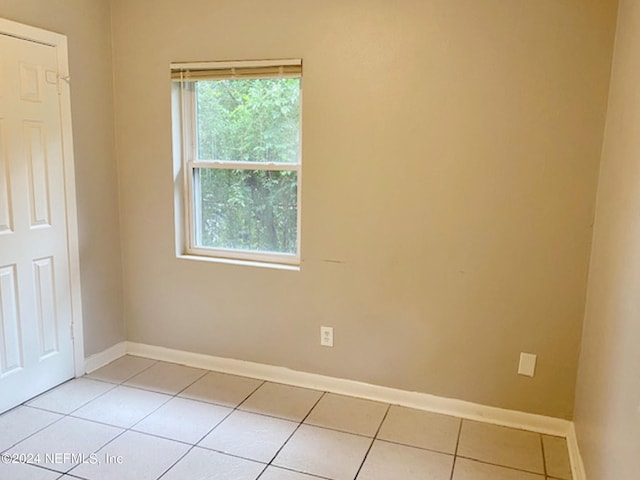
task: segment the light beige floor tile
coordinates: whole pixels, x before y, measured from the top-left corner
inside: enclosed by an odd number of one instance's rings
[[[259,478],[259,480],[318,480],[319,477],[296,472],[273,466],[269,466],[263,474]]]
[[[206,374],[208,371],[185,366],[163,362],[157,362],[157,363],[130,379],[124,382],[125,385],[173,395],[178,393]]]
[[[243,377],[215,372],[209,372],[193,384],[179,394],[179,396],[192,399],[209,402],[231,407],[236,407],[257,389],[263,382],[259,380]]]
[[[524,470],[535,473],[544,473],[542,449],[540,435],[536,433],[466,420],[463,422],[458,450],[458,455],[498,465]]]
[[[275,465],[336,480],[352,480],[355,476],[362,463],[371,443],[371,439],[364,437],[306,425],[302,425],[296,432],[279,453],[273,463]]]
[[[198,444],[200,446],[249,459],[267,463],[271,461],[277,452],[281,448],[297,427],[298,423],[276,418],[245,412],[235,411]]]
[[[543,435],[542,437],[543,441],[544,453],[547,474],[548,476],[564,480],[571,480],[572,476],[567,443],[566,439],[559,437],[555,437]]]
[[[322,398],[307,417],[305,423],[312,425],[330,428],[346,432],[364,435],[373,437],[376,433],[388,408],[387,404],[351,397],[327,393]]]
[[[136,375],[155,364],[157,361],[139,357],[125,355],[103,367],[85,376],[84,377],[114,383],[121,383]]]
[[[410,480],[450,480],[454,457],[451,455],[439,453],[417,448],[376,440],[356,480],[393,480],[397,479]]]
[[[455,462],[453,480],[544,480],[544,476],[503,467],[486,464],[471,460],[458,457]]]
[[[208,403],[179,398],[173,398],[149,416],[134,426],[133,430],[156,435],[192,444],[196,443],[229,414],[232,409]]]
[[[23,480],[61,480],[76,475],[93,480],[152,480],[172,468],[161,480],[257,480],[312,480],[316,478],[353,480],[371,444],[371,437],[380,426],[378,435],[356,480],[414,480],[449,480],[453,457],[443,453],[454,453],[460,428],[460,419],[360,399],[230,375],[129,356],[125,356],[88,376],[68,382],[5,414],[0,416],[0,452],[40,454],[44,468],[24,464],[0,465],[0,479]],[[545,462],[549,479],[572,480],[566,439],[474,422],[463,421],[453,480],[544,480]],[[96,454],[102,465],[83,464],[78,466],[65,454]],[[123,464],[104,463],[104,455],[122,455]],[[190,452],[187,443],[202,442]],[[123,381],[137,388],[114,385]],[[180,395],[173,398],[157,391]],[[57,412],[73,415],[63,419]],[[222,405],[240,408],[234,412]],[[135,429],[125,433],[118,427]],[[306,422],[296,430],[298,421]],[[388,408],[388,416],[379,426]],[[275,456],[272,466],[265,466]],[[70,469],[70,475],[59,476]]]
[[[255,413],[260,413],[300,422],[306,416],[320,398],[322,396],[322,392],[314,390],[267,382],[252,394],[238,409]]]
[[[101,464],[91,464],[87,463],[80,465],[71,471],[71,475],[76,475],[93,480],[155,480],[188,451],[191,447],[185,444],[172,441],[135,432],[128,431],[96,453]],[[110,458],[121,457],[121,462],[106,463],[106,456],[110,456]]]
[[[456,446],[461,420],[457,418],[398,406],[392,406],[378,434],[379,439],[427,449],[445,453],[454,454]]]
[[[161,478],[164,480],[256,480],[266,465],[254,461],[242,459],[196,447],[192,450],[165,475]]]
[[[10,449],[8,453],[40,455],[37,464],[45,468],[62,472],[66,472],[80,461],[79,455],[89,456],[118,435],[122,433],[123,429],[71,417],[66,417],[51,425]],[[72,458],[71,454],[75,454],[76,458]]]
[[[52,411],[59,413],[68,414],[115,387],[113,384],[84,378],[79,378],[67,382],[37,397],[26,405]]]
[[[0,453],[22,440],[58,420],[63,417],[61,415],[32,408],[20,406],[0,416]]]
[[[73,413],[74,416],[121,427],[129,428],[172,398],[163,394],[122,386],[117,387],[91,402]]]
[[[23,463],[13,463],[7,464],[3,462],[0,462],[0,479],[13,480],[56,480],[60,477],[60,473]]]

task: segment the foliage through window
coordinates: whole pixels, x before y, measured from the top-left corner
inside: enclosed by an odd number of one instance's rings
[[[185,177],[184,187],[187,253],[296,264],[299,260],[301,116],[301,66],[299,61],[289,61],[284,63],[256,62],[205,64],[200,69],[174,68],[172,76],[180,92],[181,116],[182,164]]]

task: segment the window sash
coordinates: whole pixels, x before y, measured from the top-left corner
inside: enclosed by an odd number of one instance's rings
[[[301,163],[290,163],[280,162],[276,163],[272,162],[257,162],[235,161],[208,161],[197,160],[197,161],[188,161],[189,166],[193,168],[203,168],[237,170],[257,170],[280,171],[300,171]]]
[[[210,168],[215,169],[209,162],[192,162],[188,165],[187,178],[188,176],[186,211],[186,217],[188,229],[187,235],[188,243],[186,253],[207,256],[218,256],[227,258],[274,263],[290,264],[294,265],[300,262],[300,231],[301,211],[300,206],[301,196],[300,165],[293,165],[298,168],[279,168],[263,169],[248,168],[248,170],[269,170],[274,171],[295,170],[297,174],[297,199],[296,254],[291,254],[276,252],[262,251],[199,246],[195,243],[199,235],[197,219],[200,215],[200,206],[196,199],[200,197],[199,185],[195,180],[197,170]],[[226,169],[235,170],[235,167],[226,168],[220,167],[220,169]],[[285,167],[289,167],[292,165],[284,164]]]

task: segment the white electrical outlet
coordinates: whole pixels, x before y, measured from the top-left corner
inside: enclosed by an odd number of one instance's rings
[[[536,363],[537,359],[537,355],[528,353],[521,352],[520,359],[518,369],[518,374],[526,376],[533,377],[535,373]]]
[[[333,327],[321,326],[320,333],[321,338],[320,339],[320,343],[322,346],[333,347]]]

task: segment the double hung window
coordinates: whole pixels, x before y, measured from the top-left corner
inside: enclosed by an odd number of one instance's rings
[[[172,65],[172,75],[179,113],[174,112],[174,137],[180,159],[182,208],[184,217],[182,222],[184,249],[186,254],[289,264],[299,264],[300,237],[301,159],[301,99],[302,65],[299,59],[273,61],[221,62]]]

